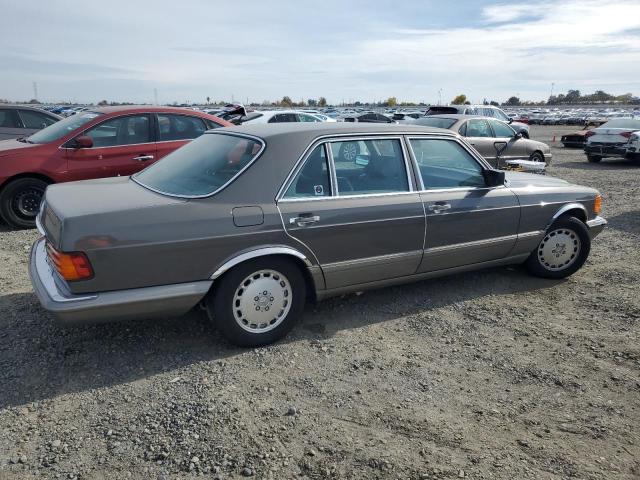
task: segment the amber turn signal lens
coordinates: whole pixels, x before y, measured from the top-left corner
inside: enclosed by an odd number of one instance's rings
[[[601,195],[597,195],[594,202],[594,212],[596,215],[600,215],[602,208],[602,199]]]
[[[48,256],[52,264],[63,279],[67,281],[87,280],[93,277],[93,272],[92,267],[88,259],[84,253],[80,252],[63,253],[58,251],[47,242],[47,250]]]

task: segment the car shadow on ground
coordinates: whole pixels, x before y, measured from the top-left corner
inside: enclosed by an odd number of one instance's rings
[[[611,217],[607,217],[608,227],[611,228],[628,233],[640,235],[640,210],[634,210],[632,211],[628,211]]]
[[[69,393],[80,392],[122,384],[165,372],[171,372],[198,362],[209,362],[243,354],[248,350],[231,346],[218,336],[203,312],[195,310],[180,318],[146,320],[70,328],[59,327],[39,305],[35,296],[29,292],[0,296],[0,408],[23,405]],[[509,267],[464,274],[367,292],[361,296],[350,295],[307,306],[303,321],[283,340],[273,348],[279,348],[286,343],[330,338],[341,330],[358,328],[430,311],[457,303],[489,295],[514,294],[552,288],[560,282],[529,277],[518,267]]]
[[[561,163],[553,164],[554,168],[578,169],[581,170],[617,170],[621,171],[628,170],[636,170],[640,167],[640,163],[635,161],[622,159],[604,159],[598,163],[589,163],[585,157],[583,161],[565,161]]]

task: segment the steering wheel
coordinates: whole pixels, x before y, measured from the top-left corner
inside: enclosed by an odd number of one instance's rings
[[[340,191],[352,192],[355,190],[348,178],[344,177],[337,177],[338,189]]]

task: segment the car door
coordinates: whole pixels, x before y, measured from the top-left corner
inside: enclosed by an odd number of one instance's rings
[[[492,119],[488,121],[492,129],[494,136],[495,142],[502,142],[506,144],[506,149],[500,154],[500,164],[503,165],[507,160],[524,159],[528,159],[525,143],[521,138],[516,136],[515,130],[507,124],[501,121]]]
[[[412,155],[417,165],[421,184],[421,195],[426,214],[426,232],[424,256],[418,271],[429,272],[500,259],[508,256],[516,242],[520,216],[520,207],[517,197],[505,186],[489,187],[486,180],[485,168],[463,144],[452,138],[422,137],[410,137],[409,142]]]
[[[497,152],[494,144],[496,140],[493,137],[493,133],[487,120],[482,118],[476,119],[469,119],[464,126],[460,128],[460,133],[467,138],[468,142],[479,152],[481,156],[493,166],[495,166]]]
[[[56,119],[45,114],[44,113],[31,110],[22,109],[18,109],[17,112],[22,124],[24,135],[29,135],[56,122]]]
[[[15,109],[7,108],[0,108],[0,140],[17,138],[25,135],[24,131],[21,125]]]
[[[425,224],[424,209],[408,166],[401,137],[360,137],[362,138],[337,139],[315,146],[285,188],[278,204],[287,233],[313,251],[323,271],[327,288],[336,289],[350,285],[363,284],[414,274],[422,257]],[[351,155],[352,151],[359,151],[358,155]]]
[[[111,118],[91,127],[79,136],[89,136],[93,141],[93,146],[89,148],[74,148],[75,139],[65,144],[69,172],[71,177],[84,179],[119,176],[127,176],[137,172],[155,160],[156,156],[156,145],[151,136],[151,116],[147,114],[134,114]]]
[[[181,147],[187,143],[203,134],[209,127],[202,118],[195,116],[166,113],[157,113],[155,116],[157,128],[156,161]]]

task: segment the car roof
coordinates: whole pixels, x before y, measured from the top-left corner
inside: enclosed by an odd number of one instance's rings
[[[240,126],[228,127],[207,132],[208,134],[223,133],[235,133],[255,136],[267,141],[271,137],[286,135],[296,135],[307,136],[310,142],[313,138],[331,135],[381,135],[388,134],[392,135],[407,134],[445,134],[456,136],[455,134],[447,130],[431,127],[405,125],[361,123],[323,122],[290,122],[269,124],[259,123],[248,123]]]
[[[126,112],[134,113],[141,112],[160,112],[169,113],[173,112],[178,113],[204,114],[204,112],[183,107],[156,106],[150,105],[128,105],[124,106],[110,106],[90,108],[89,111],[93,112],[106,114]]]
[[[477,115],[463,114],[439,114],[435,115],[430,115],[419,118],[441,118],[461,120],[468,119],[476,119],[497,120],[493,117],[489,117]]]

